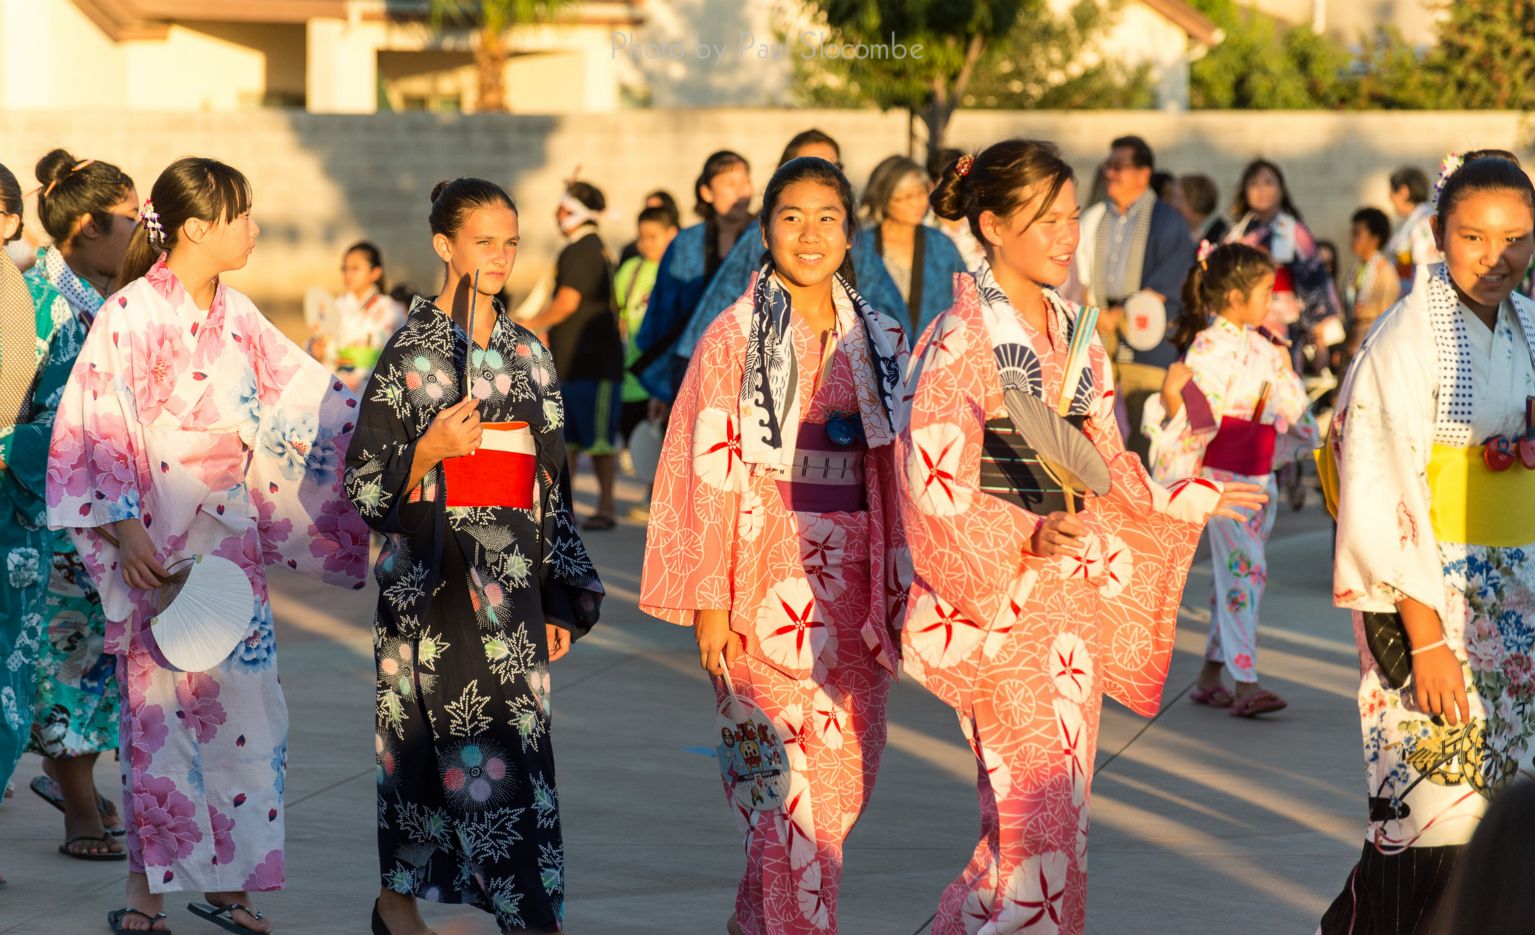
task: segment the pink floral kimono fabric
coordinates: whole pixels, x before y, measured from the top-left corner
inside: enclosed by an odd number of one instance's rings
[[[1068,334],[1076,309],[1050,294],[1049,334],[1040,334],[1025,324],[984,266],[956,280],[956,304],[933,324],[918,346],[909,420],[897,450],[904,469],[901,503],[916,574],[903,634],[903,669],[956,709],[963,731],[976,755],[982,834],[969,865],[944,892],[931,930],[938,935],[1081,933],[1085,923],[1088,796],[1103,691],[1145,716],[1156,712],[1170,657],[1179,598],[1204,518],[1219,498],[1217,486],[1201,479],[1167,490],[1150,481],[1137,457],[1124,451],[1117,429],[1108,363],[1101,344],[1093,341],[1088,373],[1077,387],[1071,411],[1110,466],[1112,490],[1106,497],[1089,499],[1078,514],[1090,531],[1079,556],[1041,559],[1028,552],[1030,537],[1041,518],[1005,498],[980,491],[979,474],[986,420],[1006,417],[995,345],[1006,345],[1010,384],[1054,403],[1060,396]]]
[[[339,585],[361,588],[366,571],[368,531],[340,491],[340,457],[352,429],[356,401],[332,375],[279,333],[244,295],[220,286],[208,312],[197,307],[162,259],[151,272],[106,300],[85,343],[57,412],[48,468],[48,520],[52,527],[68,529],[102,597],[123,700],[120,736],[130,870],[146,873],[151,890],[267,891],[285,886],[283,801],[288,717],[277,675],[273,625],[264,567],[279,563]],[[164,562],[212,552],[245,569],[257,601],[247,637],[224,662],[205,672],[178,672],[157,663],[139,637],[152,615],[149,593],[128,588],[118,571],[117,552],[98,528],[134,516],[141,519]]]
[[[865,511],[792,512],[780,491],[788,482],[773,468],[742,461],[741,391],[752,302],[749,295],[711,324],[698,346],[674,407],[652,501],[640,609],[673,623],[691,625],[696,609],[729,608],[732,629],[745,639],[745,652],[732,669],[735,691],[760,707],[785,740],[793,776],[786,806],[774,812],[745,812],[731,803],[743,832],[747,861],[735,905],[736,920],[748,935],[790,935],[835,932],[843,841],[869,802],[886,736],[886,705],[898,658],[892,620],[904,594],[894,581],[896,552],[900,537],[892,444],[872,445],[864,454]],[[859,412],[861,395],[873,393],[864,342],[858,328],[847,328],[818,391],[814,385],[821,355],[819,338],[796,318],[791,326],[802,425],[824,424],[834,412]],[[905,341],[894,321],[885,319],[900,366],[905,369]]]

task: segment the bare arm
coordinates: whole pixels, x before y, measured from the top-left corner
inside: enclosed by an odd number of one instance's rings
[[[576,312],[580,306],[581,294],[572,286],[560,286],[546,309],[524,324],[530,331],[543,332],[558,325]]]

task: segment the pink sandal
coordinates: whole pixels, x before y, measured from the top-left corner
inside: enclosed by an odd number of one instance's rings
[[[1191,692],[1190,699],[1195,703],[1218,708],[1226,708],[1232,706],[1235,697],[1221,685],[1216,685],[1207,689]]]
[[[1245,698],[1234,703],[1229,713],[1233,716],[1250,718],[1283,710],[1288,706],[1286,701],[1274,693],[1265,689],[1261,689]]]

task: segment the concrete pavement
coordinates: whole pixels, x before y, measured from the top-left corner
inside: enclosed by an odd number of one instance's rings
[[[1363,821],[1361,763],[1353,695],[1358,674],[1346,615],[1330,608],[1330,527],[1314,507],[1305,514],[1282,513],[1274,540],[1259,664],[1265,683],[1291,701],[1288,711],[1252,722],[1192,704],[1185,697],[1200,664],[1208,618],[1208,563],[1195,562],[1162,714],[1149,721],[1107,704],[1093,793],[1089,932],[1192,935],[1238,926],[1251,935],[1308,935],[1357,856]],[[642,616],[635,607],[644,528],[625,523],[586,539],[609,590],[603,623],[554,669],[555,739],[567,850],[568,930],[576,935],[722,932],[743,860],[711,757],[712,699],[687,632]],[[292,720],[288,789],[288,890],[258,900],[283,932],[365,933],[377,881],[373,798],[371,613],[376,591],[339,592],[279,572],[273,579],[282,675]],[[848,935],[915,935],[926,930],[940,891],[968,858],[978,825],[972,759],[949,709],[907,680],[892,693],[889,746],[872,806],[847,844],[840,927]],[[25,789],[39,762],[29,755],[17,771],[18,794],[0,807],[0,868],[11,882],[0,894],[0,935],[84,935],[105,931],[105,912],[121,904],[122,865],[71,861],[54,851],[63,836],[60,816]],[[489,935],[495,928],[478,910],[426,905],[423,913],[442,935]],[[218,931],[185,912],[188,895],[167,899],[172,924],[179,933]],[[117,787],[115,762],[99,763],[98,785],[109,792]],[[621,510],[639,494],[635,484],[623,483]],[[590,504],[590,480],[584,477],[579,497]]]

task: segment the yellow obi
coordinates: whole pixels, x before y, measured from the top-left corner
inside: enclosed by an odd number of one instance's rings
[[[1517,460],[1505,471],[1492,471],[1484,462],[1484,445],[1457,448],[1436,444],[1432,448],[1427,472],[1430,490],[1430,515],[1436,537],[1442,541],[1493,547],[1520,546],[1535,542],[1535,471],[1528,470]]]
[[[1513,547],[1535,543],[1535,472],[1525,468],[1517,460],[1504,472],[1491,471],[1484,462],[1484,446],[1454,447],[1433,444],[1427,472],[1430,494],[1430,518],[1436,537],[1441,541],[1489,547]],[[1314,452],[1328,508],[1336,518],[1339,479],[1329,446],[1325,444]]]

